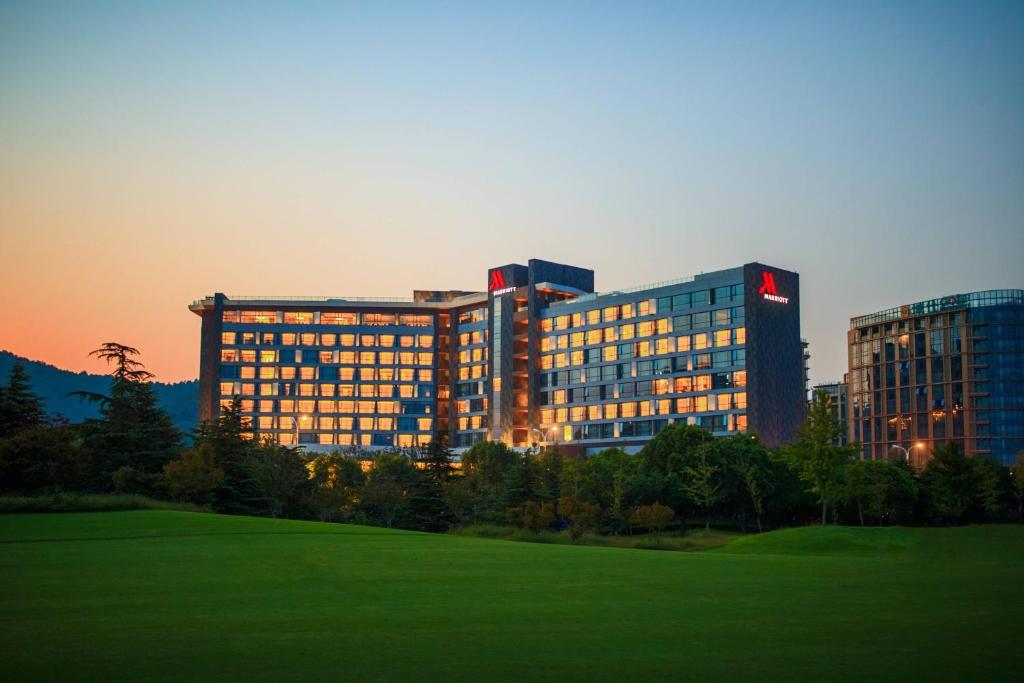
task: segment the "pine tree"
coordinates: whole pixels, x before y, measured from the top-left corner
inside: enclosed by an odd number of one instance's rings
[[[114,365],[109,396],[77,392],[81,396],[100,403],[100,418],[86,422],[84,433],[86,447],[92,453],[95,466],[94,475],[100,488],[109,488],[112,482],[120,489],[152,492],[162,479],[162,467],[178,456],[181,445],[181,434],[169,416],[160,406],[149,380],[153,377],[134,356],[140,354],[137,349],[108,341],[90,354],[101,358]]]
[[[196,446],[207,445],[212,449],[216,466],[222,470],[224,475],[219,485],[213,492],[214,507],[217,511],[232,514],[258,514],[262,505],[262,498],[253,470],[256,445],[252,439],[252,432],[243,420],[240,399],[236,397],[227,405],[223,406],[216,422],[205,422],[196,430],[195,439]]]
[[[43,426],[47,424],[46,414],[42,402],[31,389],[27,372],[19,360],[11,368],[7,386],[0,388],[0,438],[7,438],[27,429]]]

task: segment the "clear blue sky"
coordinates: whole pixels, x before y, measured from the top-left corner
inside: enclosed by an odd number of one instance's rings
[[[838,378],[845,368],[845,333],[849,316],[953,292],[1024,285],[1024,2],[430,3],[79,2],[0,2],[0,249],[5,255],[0,291],[15,307],[0,330],[0,346],[67,367],[86,368],[85,351],[110,337],[142,347],[149,365],[167,380],[196,376],[199,320],[184,310],[189,301],[216,290],[239,294],[407,294],[413,287],[483,288],[486,267],[536,257],[594,267],[599,289],[610,289],[758,260],[801,272],[804,330],[812,345],[812,380]]]

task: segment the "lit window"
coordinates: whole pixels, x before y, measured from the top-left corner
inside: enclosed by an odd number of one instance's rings
[[[358,324],[358,313],[352,312],[346,312],[326,311],[321,313],[320,320],[321,324],[328,325],[354,325]]]

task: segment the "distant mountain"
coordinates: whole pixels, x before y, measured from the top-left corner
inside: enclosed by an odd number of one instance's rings
[[[6,384],[10,369],[20,359],[28,373],[34,392],[44,400],[47,413],[64,415],[72,423],[81,422],[88,418],[98,416],[98,406],[67,394],[74,391],[85,391],[108,394],[110,386],[110,377],[82,372],[77,373],[61,369],[49,364],[24,358],[0,349],[0,384]],[[152,383],[162,407],[168,412],[176,425],[187,434],[196,426],[198,407],[198,380],[170,384],[158,382]]]

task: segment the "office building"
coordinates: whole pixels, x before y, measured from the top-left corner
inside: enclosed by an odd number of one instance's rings
[[[907,457],[915,467],[924,467],[934,448],[951,441],[960,445],[968,456],[988,456],[1000,464],[1009,465],[1024,447],[1024,290],[990,290],[942,297],[852,318],[848,335],[849,365],[849,437],[862,445],[865,459],[882,459],[897,456]]]

